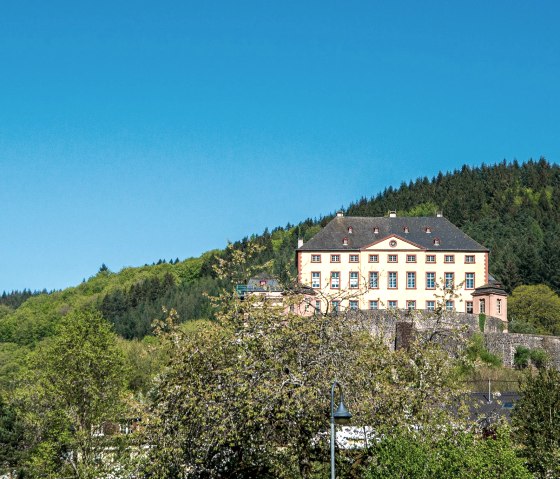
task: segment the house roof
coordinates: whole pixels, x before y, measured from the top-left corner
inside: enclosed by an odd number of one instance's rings
[[[485,252],[489,250],[463,232],[444,217],[365,217],[337,216],[312,238],[297,250],[302,251],[330,251],[334,250],[345,251],[360,250],[376,242],[392,236],[396,236],[419,247],[428,251],[462,251]],[[379,233],[374,234],[374,228],[378,228]],[[343,238],[347,238],[347,245],[344,244]],[[434,240],[439,239],[439,245]],[[408,233],[404,231],[408,227]]]

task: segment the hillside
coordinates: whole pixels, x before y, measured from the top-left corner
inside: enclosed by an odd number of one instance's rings
[[[383,216],[390,210],[397,210],[399,215],[432,215],[438,210],[476,240],[491,249],[490,271],[502,281],[508,291],[521,284],[546,284],[560,292],[560,167],[542,159],[521,164],[516,162],[473,168],[465,166],[461,170],[404,183],[398,188],[389,187],[374,197],[361,199],[346,209],[346,214],[357,216]],[[124,269],[116,274],[104,269],[79,286],[48,294],[32,294],[20,305],[22,294],[4,295],[0,313],[0,342],[30,346],[52,334],[58,321],[72,309],[92,308],[101,311],[104,317],[114,324],[116,332],[126,339],[143,337],[150,332],[151,320],[161,316],[162,305],[175,308],[183,320],[211,317],[209,302],[204,293],[216,292],[220,286],[212,268],[217,256],[228,255],[226,250],[209,252],[200,257],[178,262]],[[331,215],[317,219],[308,219],[297,225],[288,225],[240,240],[232,246],[242,250],[250,240],[264,246],[262,253],[255,259],[255,266],[264,265],[281,280],[288,281],[295,274],[294,255],[298,237],[308,239],[330,220]]]

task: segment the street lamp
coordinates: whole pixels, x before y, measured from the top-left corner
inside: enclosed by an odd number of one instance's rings
[[[345,406],[343,400],[343,393],[341,385],[337,381],[333,381],[331,388],[331,414],[330,418],[331,424],[331,479],[335,479],[335,449],[336,435],[335,424],[348,424],[352,416]],[[336,412],[334,409],[334,394],[335,386],[338,386],[340,395],[339,398],[339,404]]]

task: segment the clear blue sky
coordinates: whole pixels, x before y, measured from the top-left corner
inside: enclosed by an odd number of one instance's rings
[[[332,1],[174,1],[2,1],[0,9],[0,290],[69,287],[94,274],[104,262],[114,271],[166,258],[187,258],[267,228],[326,214],[402,181],[470,165],[544,156],[554,163],[560,159],[560,3],[552,1],[417,2]]]

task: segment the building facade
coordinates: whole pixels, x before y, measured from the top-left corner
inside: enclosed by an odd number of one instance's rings
[[[399,217],[393,211],[386,217],[348,217],[340,213],[306,243],[299,243],[296,255],[299,282],[314,289],[317,293],[314,306],[321,311],[351,309],[389,309],[432,310],[442,303],[447,310],[476,314],[489,312],[505,321],[507,317],[507,297],[500,287],[489,287],[493,281],[488,271],[489,250],[472,239],[440,214],[433,217]],[[499,299],[499,306],[494,304]]]

